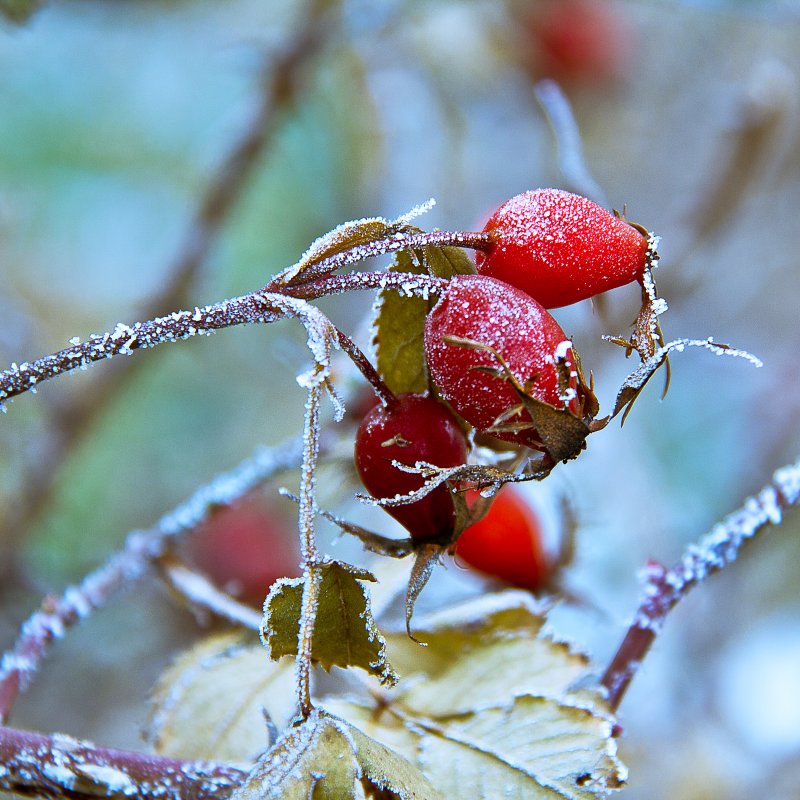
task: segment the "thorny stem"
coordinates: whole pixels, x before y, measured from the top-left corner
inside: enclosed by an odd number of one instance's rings
[[[320,383],[314,383],[309,388],[304,424],[304,449],[300,483],[299,523],[303,572],[303,584],[297,654],[297,690],[301,713],[307,719],[313,710],[311,699],[311,664],[314,628],[322,574],[319,569],[319,556],[316,545],[314,525],[316,510],[315,505],[316,467],[319,450],[319,411],[322,389]]]
[[[185,761],[129,751],[100,748],[61,734],[49,736],[0,727],[0,790],[20,796],[54,798],[65,798],[69,800],[96,800],[101,797],[136,797],[145,800],[222,800],[245,781],[247,772],[231,765],[205,761]]]
[[[259,103],[247,128],[234,142],[210,181],[187,229],[177,255],[166,271],[164,286],[140,311],[139,318],[157,317],[187,304],[187,293],[193,279],[205,261],[261,158],[279,131],[283,112],[295,102],[304,84],[304,71],[319,53],[331,30],[327,13],[328,0],[312,0],[301,25],[286,48],[264,66]],[[50,420],[46,443],[47,455],[38,460],[19,481],[20,491],[0,522],[0,546],[11,538],[20,539],[26,530],[46,508],[60,468],[70,453],[87,433],[98,414],[128,387],[142,362],[136,361],[125,369],[108,371],[94,381],[88,391],[57,406]],[[13,559],[0,559],[6,562],[0,569],[13,570]]]
[[[64,631],[101,607],[118,591],[147,574],[153,563],[167,550],[169,542],[198,526],[216,506],[229,504],[279,472],[299,465],[301,461],[301,444],[298,439],[275,448],[262,448],[234,469],[218,476],[210,483],[199,489],[185,502],[164,516],[150,530],[130,532],[122,550],[76,585],[68,588],[61,597],[47,597],[40,608],[22,626],[17,642],[0,660],[0,723],[6,723],[18,695],[25,690],[52,644],[64,635]]]
[[[388,409],[392,409],[397,404],[397,398],[380,376],[378,372],[366,356],[350,338],[336,327],[337,341],[342,349],[350,358],[371,386],[383,405]]]
[[[690,546],[680,561],[669,570],[656,562],[650,562],[646,567],[643,595],[639,608],[630,627],[600,682],[608,694],[608,702],[612,710],[617,709],[644,657],[662,628],[668,614],[687,593],[709,575],[719,571],[736,559],[742,546],[768,524],[777,525],[781,523],[784,511],[800,502],[800,461],[775,471],[771,482],[755,496],[747,499],[742,507],[717,524],[697,545]]]

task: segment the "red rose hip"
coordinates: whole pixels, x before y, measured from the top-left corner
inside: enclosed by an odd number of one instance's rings
[[[364,486],[373,497],[386,498],[415,491],[423,485],[424,479],[418,474],[408,473],[397,468],[392,460],[412,467],[417,461],[425,461],[440,467],[458,466],[467,460],[467,443],[463,432],[451,412],[433,397],[415,394],[400,394],[389,408],[379,404],[367,413],[357,430],[355,444],[355,463]],[[451,536],[454,526],[454,505],[446,485],[440,485],[414,503],[384,508],[405,527],[413,539],[424,540]]]
[[[500,490],[485,516],[463,532],[456,542],[455,551],[457,558],[479,572],[517,587],[527,589],[538,589],[550,580],[551,566],[543,548],[541,527],[535,512],[525,501],[518,490],[507,486]]]
[[[445,292],[426,320],[424,346],[431,378],[445,400],[474,427],[503,439],[543,450],[537,431],[532,428],[529,412],[524,409],[507,419],[508,411],[522,402],[509,381],[482,368],[496,369],[500,363],[488,347],[501,356],[517,381],[522,385],[533,379],[528,388],[530,396],[560,409],[568,405],[573,412],[578,407],[574,359],[569,341],[556,321],[542,306],[527,294],[501,281],[478,274],[454,277]],[[564,357],[572,376],[563,398],[556,361],[557,355]],[[475,342],[485,347],[464,346],[448,341],[449,337]],[[522,430],[497,430],[501,426],[523,426]]]
[[[495,241],[487,252],[479,252],[475,260],[480,274],[500,279],[526,292],[546,308],[568,305],[640,279],[651,257],[648,238],[637,228],[622,220],[587,198],[556,189],[541,189],[517,195],[506,202],[489,218],[484,229]]]

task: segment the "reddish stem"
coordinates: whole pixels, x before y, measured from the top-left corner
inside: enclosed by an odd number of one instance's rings
[[[681,560],[669,570],[657,562],[651,561],[646,567],[643,599],[632,623],[600,682],[607,692],[608,704],[613,711],[617,709],[638,669],[670,612],[691,589],[698,585],[709,575],[719,571],[736,559],[743,545],[753,539],[767,524],[777,525],[781,523],[784,511],[800,501],[800,461],[775,471],[771,482],[755,496],[747,499],[742,507],[717,524],[698,544],[689,547]]]
[[[0,727],[0,790],[9,791],[22,796],[67,798],[71,800],[95,800],[99,797],[134,797],[155,800],[223,800],[246,779],[247,773],[243,770],[226,764],[198,760],[186,761],[129,751],[100,748],[61,734],[50,736]]]
[[[360,348],[343,332],[335,327],[338,342],[371,386],[383,405],[388,409],[394,408],[397,404],[397,398],[380,376],[378,372]]]

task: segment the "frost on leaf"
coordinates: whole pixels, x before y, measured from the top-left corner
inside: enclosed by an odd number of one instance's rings
[[[287,659],[273,663],[266,658],[262,647],[257,643],[252,644],[252,635],[227,634],[210,637],[181,656],[163,674],[153,692],[148,737],[158,754],[179,758],[226,760],[251,763],[269,744],[268,719],[279,729],[286,726],[296,710],[294,661]]]
[[[332,561],[315,567],[322,573],[319,594],[319,601],[313,630],[312,659],[328,670],[333,666],[347,667],[357,666],[378,677],[383,684],[395,684],[397,676],[386,658],[384,638],[375,624],[370,607],[369,596],[362,582],[376,580],[371,573],[337,561]],[[262,638],[273,660],[288,655],[297,656],[303,583],[302,579],[281,579],[273,586],[265,604],[265,616],[262,625]]]
[[[282,283],[293,283],[306,277],[305,273],[312,272],[311,278],[325,273],[313,269],[327,258],[386,237],[397,230],[396,225],[381,217],[362,219],[343,223],[331,231],[315,240],[295,265],[284,272],[281,277]]]
[[[374,325],[374,342],[376,349],[378,372],[394,393],[412,392],[421,393],[427,389],[427,384],[423,340],[425,318],[435,303],[433,298],[407,297],[386,288],[377,295]],[[425,246],[412,252],[398,252],[389,271],[402,273],[423,274],[445,279],[449,279],[458,274],[475,274],[475,266],[462,248]]]
[[[448,797],[462,796],[468,786],[470,798],[595,798],[623,785],[626,770],[617,758],[612,719],[597,691],[575,688],[587,675],[590,666],[585,656],[542,634],[543,614],[526,593],[514,591],[484,597],[420,620],[416,629],[429,645],[422,650],[400,633],[389,638],[390,649],[409,676],[397,690],[370,707],[343,700],[329,700],[326,707],[416,764],[439,792]]]
[[[348,724],[320,710],[315,710],[307,720],[287,732],[257,763],[242,786],[231,795],[231,800],[346,800],[353,798],[380,797],[389,800],[437,800],[442,797],[412,764]]]

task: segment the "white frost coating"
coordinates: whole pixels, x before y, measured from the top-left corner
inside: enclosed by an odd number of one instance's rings
[[[553,354],[556,361],[567,361],[569,356],[570,349],[572,348],[572,340],[564,340],[558,344]]]
[[[783,520],[783,506],[796,504],[800,499],[800,462],[779,469],[773,476],[774,485],[765,486],[756,496],[746,499],[742,507],[728,516],[710,530],[697,544],[689,546],[680,562],[663,577],[657,572],[647,574],[642,601],[633,624],[641,628],[649,628],[658,632],[668,612],[691,587],[701,582],[709,575],[722,569],[736,560],[743,544],[755,536],[766,524],[779,525]],[[653,612],[651,602],[656,600],[657,610]]]
[[[46,762],[41,766],[41,774],[48,780],[59,786],[69,789],[74,788],[76,777],[73,771],[62,764],[53,764]]]
[[[430,211],[436,204],[436,200],[430,197],[427,201],[414,207],[404,214],[399,217],[395,220],[395,225],[405,225],[409,223],[414,219]]]
[[[85,763],[75,763],[75,771],[98,786],[107,789],[109,794],[122,794],[128,796],[137,794],[138,789],[137,785],[128,774],[116,768],[105,765]]]
[[[788,504],[794,505],[800,501],[800,460],[792,465],[788,465],[776,471],[773,477],[773,482],[785,499]]]

